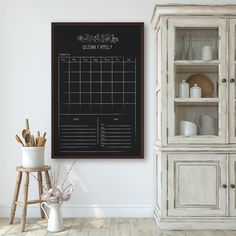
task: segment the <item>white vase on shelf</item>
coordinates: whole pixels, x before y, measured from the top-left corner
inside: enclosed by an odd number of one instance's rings
[[[175,59],[178,60],[183,60],[187,59],[185,57],[185,40],[184,36],[182,36],[180,44],[178,49],[176,55]]]
[[[194,60],[194,52],[192,42],[192,37],[190,34],[189,38],[188,47],[187,48],[186,55],[186,59],[189,60]]]
[[[184,80],[182,80],[179,84],[179,98],[189,98],[189,84]]]

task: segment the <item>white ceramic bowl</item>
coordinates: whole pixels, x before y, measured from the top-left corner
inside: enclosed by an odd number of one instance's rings
[[[185,136],[192,136],[197,135],[197,125],[195,123],[188,121],[180,121],[180,135]]]

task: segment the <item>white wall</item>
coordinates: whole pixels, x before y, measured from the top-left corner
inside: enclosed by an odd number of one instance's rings
[[[139,217],[152,217],[155,200],[154,159],[154,115],[155,109],[154,86],[154,35],[150,23],[153,9],[157,1],[152,0],[42,0],[0,0],[0,128],[1,132],[0,139],[0,158],[1,162],[0,183],[0,216],[8,216],[15,183],[15,166],[21,164],[21,149],[14,139],[14,135],[21,132],[24,125],[24,119],[29,116],[32,131],[40,130],[48,132],[48,140],[46,152],[47,163],[55,167],[60,163],[63,174],[73,161],[51,160],[50,155],[51,102],[50,51],[50,22],[59,21],[90,22],[141,21],[145,22],[145,160],[79,160],[79,164],[74,168],[70,180],[76,182],[76,189],[70,202],[63,207],[65,216],[115,216],[124,217],[128,216]],[[30,187],[32,197],[36,197],[36,183],[32,178]],[[29,216],[39,216],[36,206],[29,210]],[[206,2],[214,4],[227,2],[213,0]],[[202,0],[194,3],[207,3]],[[227,1],[232,3],[236,1]]]

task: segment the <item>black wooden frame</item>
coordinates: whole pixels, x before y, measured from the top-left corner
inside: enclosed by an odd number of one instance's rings
[[[55,159],[143,159],[144,157],[144,23],[136,22],[120,22],[110,23],[104,22],[98,23],[88,22],[90,23],[64,22],[53,22],[51,25],[51,94],[52,92],[51,99],[51,132],[52,154],[52,158]],[[55,67],[54,48],[54,42],[55,38],[54,33],[54,26],[63,25],[85,25],[83,24],[90,25],[110,25],[114,24],[115,25],[140,25],[141,29],[141,36],[140,34],[141,43],[140,47],[141,47],[141,85],[141,125],[140,129],[141,135],[141,146],[139,155],[131,156],[132,155],[127,156],[121,155],[103,156],[89,155],[75,155],[71,156],[63,155],[56,155],[56,144],[55,129],[57,128],[54,121],[58,118],[55,116],[57,107],[57,101],[55,98],[55,92],[57,89],[57,79],[54,72]]]

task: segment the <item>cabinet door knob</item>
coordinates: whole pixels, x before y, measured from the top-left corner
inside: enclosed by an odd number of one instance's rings
[[[222,82],[225,83],[226,81],[225,77],[223,80],[222,78]]]
[[[234,83],[235,81],[234,77],[233,79],[232,77],[230,80],[231,83]]]
[[[231,188],[235,188],[235,185],[233,184],[230,185]]]
[[[222,185],[223,188],[227,188],[227,185],[225,184]]]

